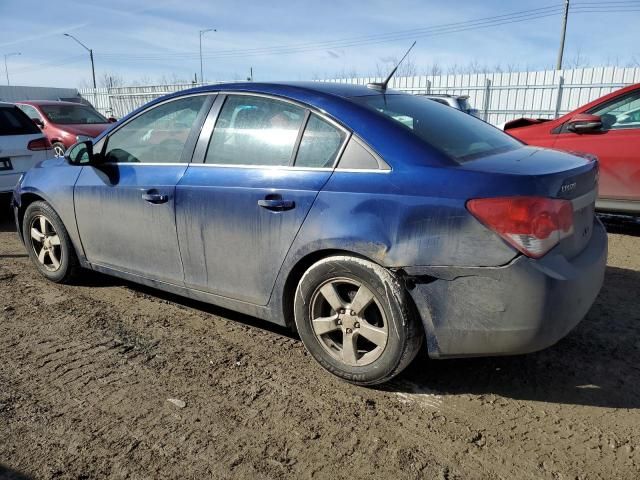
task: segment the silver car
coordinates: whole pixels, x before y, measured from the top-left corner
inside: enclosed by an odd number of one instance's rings
[[[421,95],[423,96],[437,102],[451,107],[462,111],[466,113],[474,116],[480,119],[480,114],[477,109],[472,108],[469,102],[469,96],[467,95],[434,94],[430,94],[426,95]]]

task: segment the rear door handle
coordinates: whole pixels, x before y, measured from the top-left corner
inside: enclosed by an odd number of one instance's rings
[[[147,191],[142,194],[142,199],[150,203],[155,204],[159,204],[166,203],[169,199],[168,195],[162,194],[155,191]]]
[[[295,203],[294,201],[279,199],[274,199],[266,198],[258,201],[259,206],[272,211],[282,211],[289,210],[295,208]]]

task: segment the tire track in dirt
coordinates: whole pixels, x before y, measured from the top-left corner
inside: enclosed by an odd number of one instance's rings
[[[621,386],[626,397],[610,392],[607,401],[598,401],[598,389],[563,393],[563,382],[609,388],[598,368],[601,358],[593,360],[594,378],[584,375],[584,347],[604,352],[617,368],[608,374],[614,381],[640,379],[629,366],[639,357],[630,352],[630,335],[640,334],[640,326],[623,322],[598,340],[590,339],[603,322],[622,318],[610,300],[595,308],[585,327],[561,345],[540,355],[503,359],[418,363],[405,374],[381,390],[358,388],[338,381],[316,366],[298,341],[277,328],[263,329],[258,321],[141,288],[89,278],[87,284],[73,287],[52,285],[37,276],[24,258],[0,259],[0,269],[10,277],[0,282],[0,359],[6,367],[0,373],[0,458],[10,459],[10,466],[41,478],[115,477],[310,478],[577,478],[586,474],[588,478],[636,478],[640,463],[637,426],[640,419],[631,387]],[[617,283],[629,278],[625,272],[615,272],[609,280]],[[185,409],[167,402],[168,397],[186,401]],[[615,283],[603,293],[610,299],[617,292]],[[638,305],[620,300],[619,309]],[[622,408],[607,407],[619,399]],[[14,310],[1,311],[7,302]],[[614,343],[625,349],[615,352]]]

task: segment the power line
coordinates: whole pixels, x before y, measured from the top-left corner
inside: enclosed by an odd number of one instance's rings
[[[16,69],[12,69],[12,74],[21,73],[26,73],[37,70],[39,71],[44,70],[50,68],[59,67],[64,64],[77,63],[81,59],[85,59],[85,55],[78,55],[76,56],[53,60],[37,64],[32,64],[27,67]]]
[[[549,17],[563,15],[564,5],[557,5],[526,10],[472,20],[392,32],[344,38],[337,40],[245,49],[213,51],[202,56],[207,59],[242,58],[256,56],[284,55],[321,50],[346,48],[419,38],[432,37],[489,28],[509,24],[526,22]],[[577,2],[571,4],[570,13],[623,13],[640,11],[640,0],[623,0],[607,2]],[[159,54],[122,54],[110,52],[96,55],[106,60],[118,60],[122,62],[135,61],[162,62],[193,59],[197,54],[190,52],[170,52]],[[78,56],[30,66],[26,68],[14,70],[15,73],[22,73],[60,65],[66,63],[76,63]]]
[[[356,46],[371,45],[394,41],[436,36],[469,31],[561,15],[564,10],[564,6],[559,5],[528,10],[474,20],[381,34],[347,38],[343,39],[324,42],[315,42],[238,50],[222,50],[203,54],[204,58],[213,59],[236,58],[302,53],[317,50],[347,48]],[[107,53],[101,55],[106,59],[145,61],[166,61],[171,58],[190,59],[194,58],[194,54],[190,52],[173,52],[161,54],[123,54]],[[602,13],[633,12],[638,10],[631,8],[608,7],[605,3],[597,6],[585,2],[583,6],[578,5],[570,10],[575,13]],[[632,6],[640,6],[640,1],[625,1]]]
[[[262,54],[266,52],[285,50],[313,48],[340,48],[344,44],[362,44],[360,42],[393,40],[399,36],[414,36],[460,28],[464,28],[478,25],[482,26],[488,23],[494,23],[502,21],[522,18],[524,20],[544,14],[557,14],[561,12],[563,7],[558,5],[521,11],[500,15],[459,22],[431,26],[393,32],[352,37],[328,41],[303,43],[291,45],[284,45],[243,49],[221,50],[210,52],[208,56],[219,56],[253,54]],[[166,58],[170,56],[187,57],[196,56],[191,52],[172,52],[152,54],[134,54],[109,52],[101,55],[105,57],[158,58]]]

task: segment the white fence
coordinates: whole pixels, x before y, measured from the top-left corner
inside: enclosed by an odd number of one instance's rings
[[[204,85],[202,84],[188,83],[190,84],[178,84],[122,87],[80,89],[79,91],[82,96],[93,104],[96,109],[105,115],[120,118],[148,102],[159,97],[182,90]]]
[[[568,112],[588,102],[629,84],[640,83],[640,68],[598,67],[573,70],[453,75],[398,77],[392,79],[390,87],[416,94],[449,94],[468,95],[471,105],[480,111],[483,118],[495,125],[519,117],[553,118]],[[149,101],[165,94],[192,87],[192,84],[134,87],[124,87],[80,90],[80,94],[105,114],[120,117]],[[331,82],[361,84],[383,80],[371,77],[367,78],[350,78],[325,80]]]

